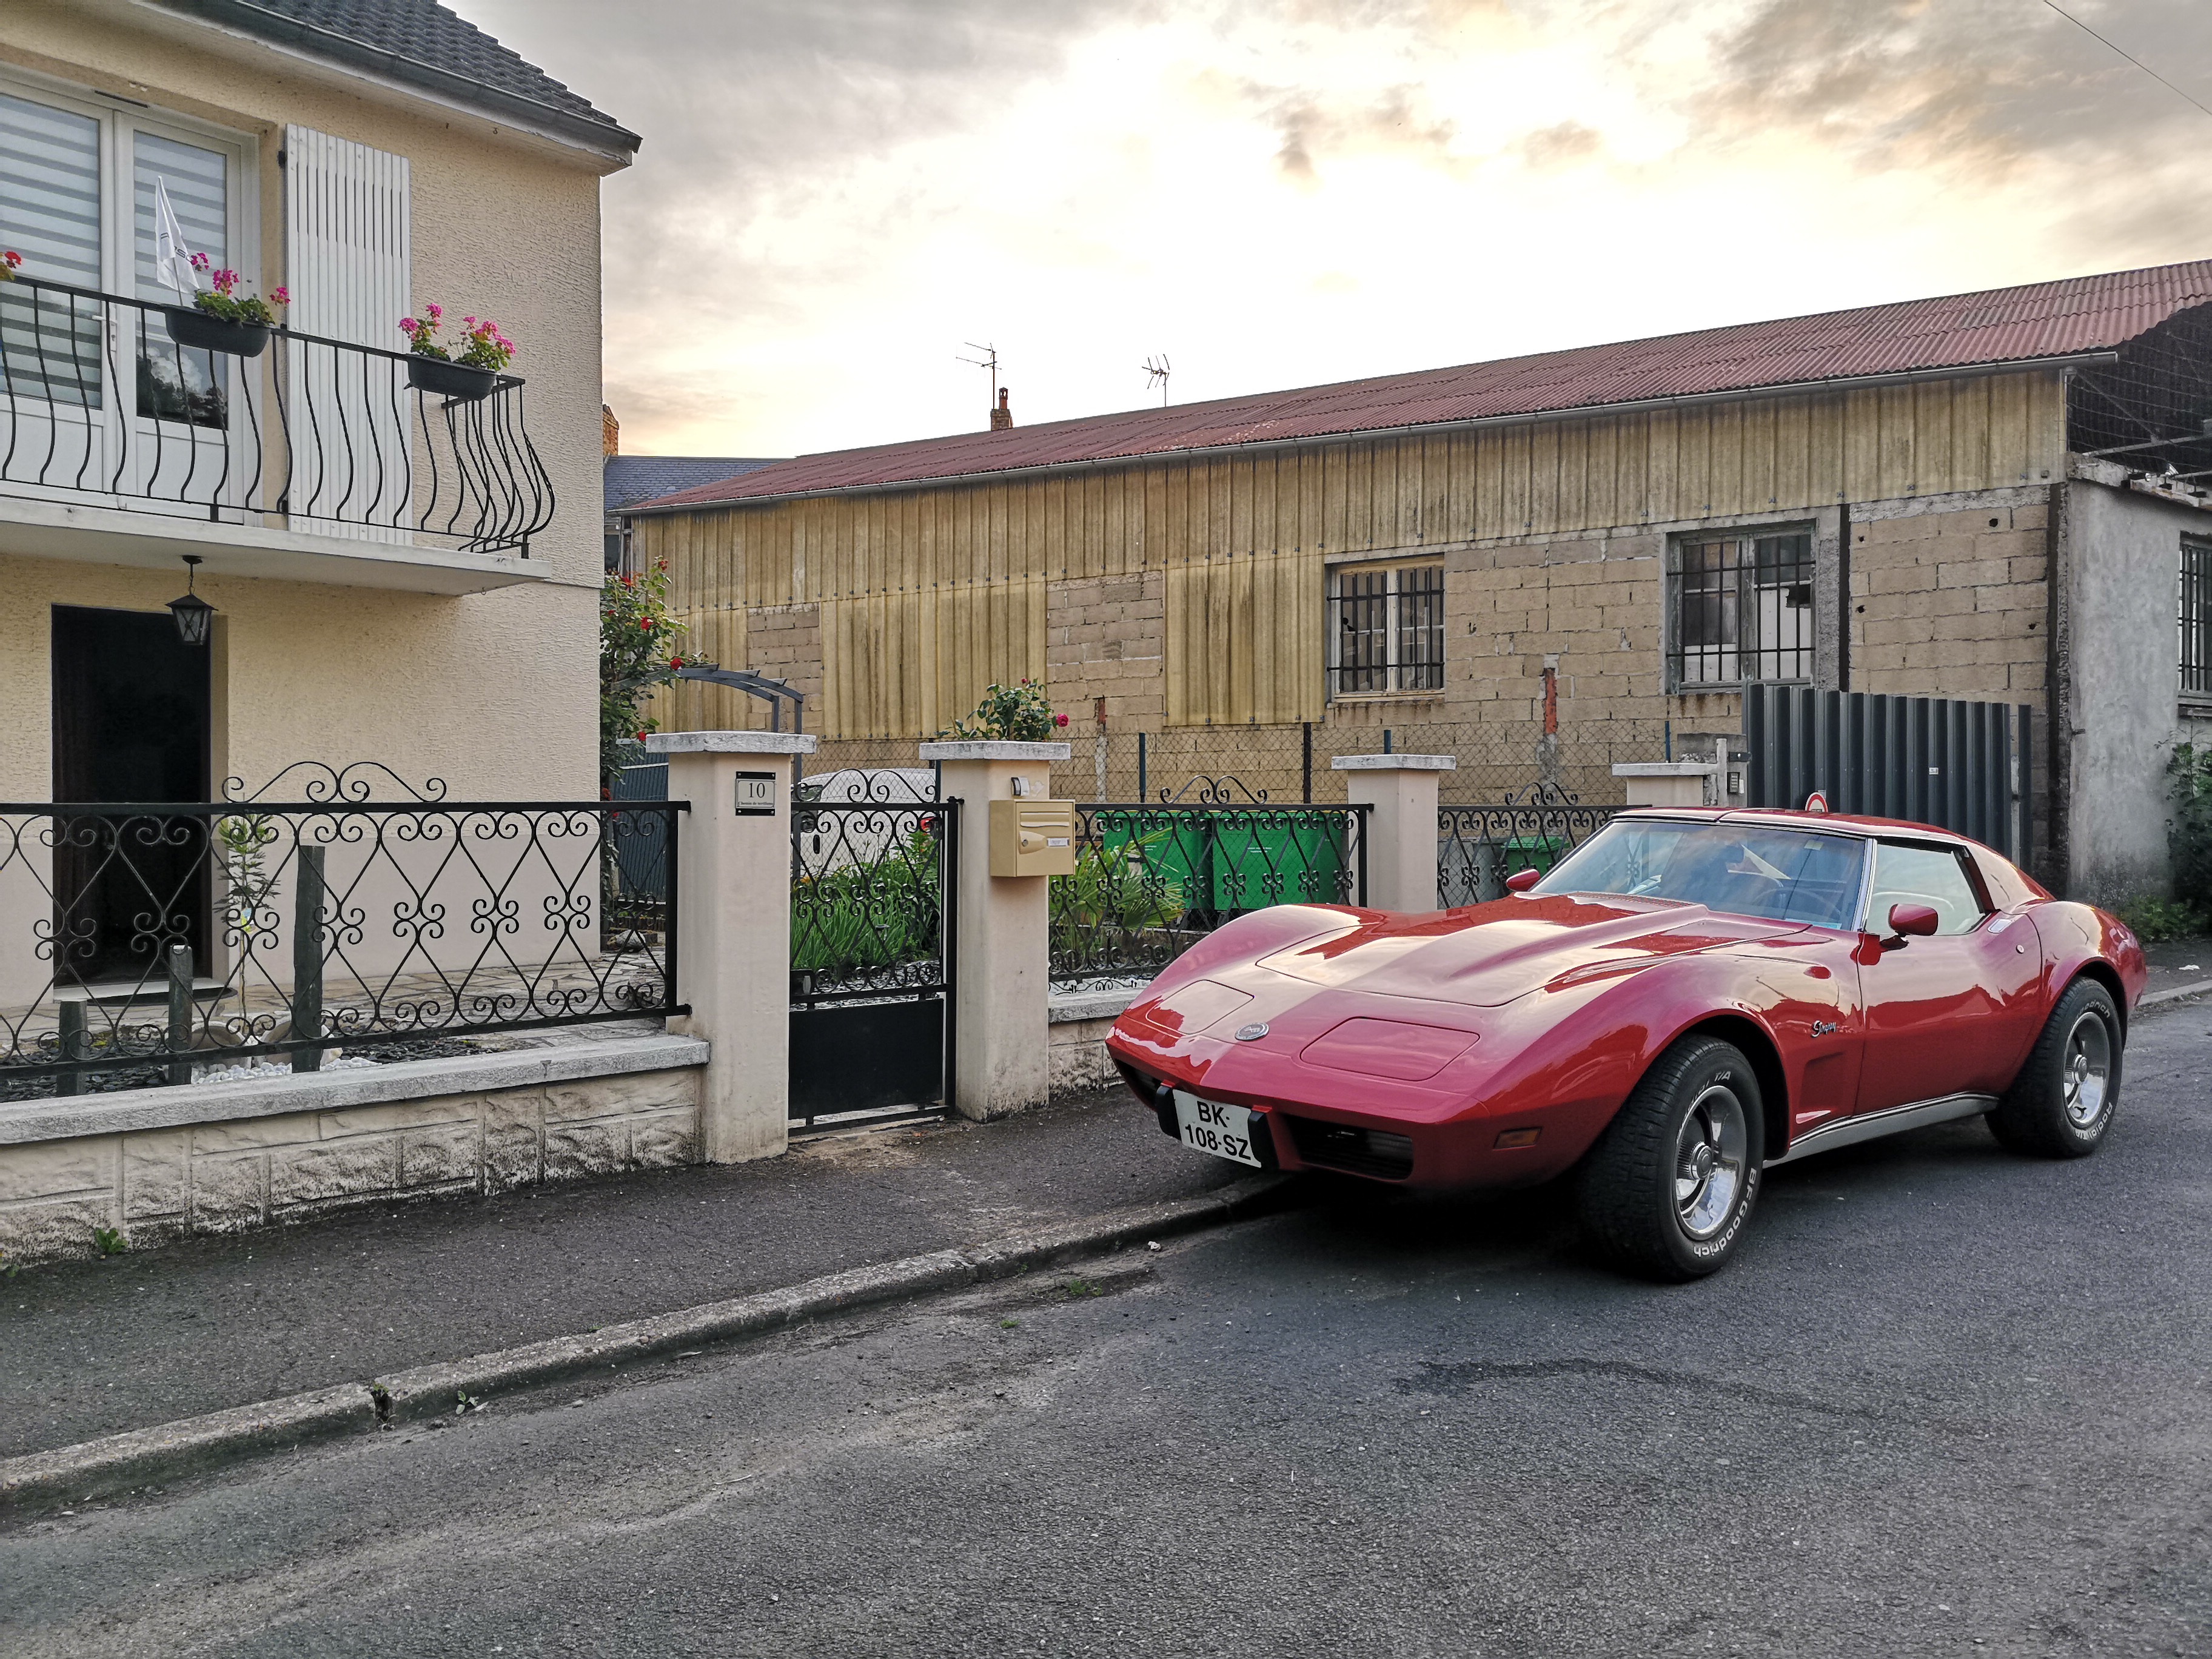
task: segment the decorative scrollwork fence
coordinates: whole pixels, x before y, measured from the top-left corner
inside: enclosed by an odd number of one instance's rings
[[[676,817],[684,802],[371,803],[343,776],[309,783],[307,801],[233,800],[212,805],[0,804],[0,1097],[191,1081],[197,1072],[250,1060],[288,1059],[295,1070],[317,1070],[333,1048],[374,1052],[378,1045],[676,1012]]]
[[[1237,915],[1280,903],[1367,902],[1366,806],[1152,803],[1077,805],[1076,872],[1049,882],[1050,972],[1054,990],[1126,988],[1142,985],[1212,929]]]
[[[1448,908],[1503,897],[1507,877],[1528,867],[1547,871],[1620,810],[1617,805],[1587,805],[1553,785],[1540,784],[1506,795],[1496,804],[1442,806],[1438,811],[1438,906]]]

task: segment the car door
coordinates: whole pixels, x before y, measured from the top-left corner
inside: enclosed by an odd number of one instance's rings
[[[1866,1022],[1858,1109],[1874,1111],[1964,1092],[1996,1094],[2008,1086],[2033,1030],[2041,950],[2033,925],[2021,910],[1996,911],[1966,850],[1950,843],[1885,838],[1878,842],[1861,955]],[[1938,915],[1937,933],[1895,943],[1887,921],[1893,905],[1926,905]]]

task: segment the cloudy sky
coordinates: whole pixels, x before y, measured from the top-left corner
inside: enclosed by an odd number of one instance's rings
[[[781,455],[939,434],[982,425],[988,393],[963,343],[994,343],[1024,423],[1133,407],[1151,400],[1142,364],[1164,354],[1177,403],[1768,317],[2212,255],[2212,213],[2202,188],[2212,119],[2036,0],[449,0],[458,9],[644,136],[638,165],[605,186],[606,387],[630,453]],[[2212,7],[2199,0],[2061,0],[2078,17],[2212,106]]]

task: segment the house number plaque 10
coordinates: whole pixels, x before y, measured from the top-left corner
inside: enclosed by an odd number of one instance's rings
[[[772,815],[775,810],[775,775],[771,773],[740,771],[735,774],[734,811],[738,816]]]

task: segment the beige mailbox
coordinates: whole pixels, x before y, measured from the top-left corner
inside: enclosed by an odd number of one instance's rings
[[[1076,817],[1073,803],[1047,799],[1014,799],[989,801],[989,874],[993,877],[1030,877],[1073,874],[1075,865]]]

